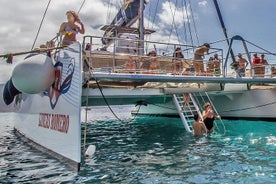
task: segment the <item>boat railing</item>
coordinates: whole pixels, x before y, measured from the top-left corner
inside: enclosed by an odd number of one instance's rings
[[[223,57],[223,50],[216,48],[210,48],[209,53],[204,55],[203,64],[203,70],[197,72],[195,66],[196,61],[193,60],[194,52],[197,47],[195,46],[180,44],[176,44],[148,41],[141,41],[134,37],[125,37],[121,38],[116,37],[112,38],[108,37],[108,39],[114,39],[113,44],[108,47],[103,46],[101,41],[104,37],[92,36],[85,36],[83,40],[83,48],[84,58],[86,58],[91,67],[95,71],[113,73],[131,73],[148,74],[155,75],[153,74],[176,75],[194,76],[196,75],[201,76],[216,77],[237,78],[241,77],[237,74],[237,70],[228,68],[226,71],[224,65],[228,65]],[[244,77],[251,78],[269,78],[276,77],[276,64],[259,65],[253,65],[251,61],[244,73]],[[175,57],[174,53],[177,47],[181,49],[184,58]],[[139,46],[140,42],[144,42],[145,48],[143,54],[139,56]],[[212,57],[216,54],[219,56],[220,60],[216,60]]]
[[[213,76],[222,76],[223,63],[219,61],[217,62],[209,60],[214,54],[218,54],[223,59],[223,53],[222,49],[212,48],[210,50],[203,60],[204,70],[199,72],[195,72],[193,57],[196,47],[194,46],[179,44],[175,44],[147,41],[143,41],[145,46],[145,53],[140,56],[138,50],[140,40],[132,38],[107,38],[110,39],[114,39],[114,44],[108,47],[102,46],[101,40],[103,39],[102,37],[92,36],[85,36],[83,42],[83,50],[86,58],[93,69],[97,71],[123,73],[135,73],[177,75],[190,75]],[[180,48],[184,57],[182,58],[176,57],[174,53],[176,48]]]

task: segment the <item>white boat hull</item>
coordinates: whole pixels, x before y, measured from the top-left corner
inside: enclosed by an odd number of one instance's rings
[[[254,119],[260,119],[275,120],[276,116],[276,89],[270,89],[268,90],[256,90],[236,91],[228,92],[224,91],[218,92],[209,92],[208,95],[217,110],[219,115],[224,118],[231,118]],[[148,104],[147,106],[141,106],[138,113],[134,109],[133,114],[143,115],[160,116],[178,116],[178,112],[176,110],[172,101],[168,100],[169,101],[163,104],[157,103]],[[206,99],[206,97],[203,93],[204,98]]]
[[[29,141],[42,148],[43,151],[48,151],[53,157],[65,159],[64,163],[68,164],[75,169],[79,169],[81,160],[81,126],[80,122],[81,84],[82,79],[81,72],[81,49],[79,43],[76,43],[71,46],[60,51],[60,55],[59,60],[62,64],[63,68],[58,68],[61,74],[53,85],[48,90],[38,94],[20,94],[16,96],[14,104],[15,104],[17,110],[15,114],[15,128],[17,132],[25,137]]]

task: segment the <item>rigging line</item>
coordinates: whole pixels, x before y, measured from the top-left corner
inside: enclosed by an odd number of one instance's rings
[[[174,12],[175,10],[173,18],[173,23],[176,33],[179,44],[181,43],[180,40],[179,33],[178,35],[177,27],[175,21],[175,16],[177,9],[177,2],[179,1],[176,0],[175,7],[175,8]],[[170,4],[170,9],[171,9],[171,5]],[[171,11],[172,11],[173,10],[171,10]]]
[[[264,51],[268,53],[269,54],[276,56],[276,54],[269,51],[253,43],[249,41],[245,40],[246,42]]]
[[[185,22],[186,22],[185,19],[184,8],[185,4],[184,6],[184,1],[182,1],[182,16],[183,20],[184,34],[185,41],[187,44],[188,40],[186,32],[187,33],[186,25]]]
[[[154,15],[153,13],[154,17],[153,15],[152,25],[151,29],[154,29],[154,24],[156,17],[159,4],[160,0],[158,0],[156,6],[155,5]],[[149,40],[151,38],[151,34],[149,34]]]
[[[34,48],[34,46],[36,42],[40,31],[44,20],[47,12],[50,4],[51,2],[51,0],[49,0],[45,11],[43,15],[42,19],[40,23],[40,25],[38,30],[34,41],[31,49],[32,51]]]
[[[78,14],[79,14],[84,5],[86,1],[87,0],[83,0],[83,1],[77,13]]]
[[[172,24],[169,36],[168,42],[166,43],[170,43],[171,36],[173,31],[174,25],[175,24]],[[172,13],[173,22],[174,22],[174,18],[176,10],[176,9],[175,7],[175,12],[173,13],[171,6],[171,0],[169,0],[169,3],[170,9]],[[168,48],[169,44],[168,46],[167,44],[166,50],[167,52]]]
[[[106,17],[106,24],[109,22],[110,18],[110,10],[111,12],[110,8],[111,4],[111,0],[109,0],[107,10],[106,14],[107,12]]]
[[[193,39],[192,33],[191,29],[189,16],[187,7],[187,3],[186,0],[184,0],[185,7],[185,11],[187,16],[187,20],[188,28],[191,40],[191,45],[194,46]],[[194,48],[193,46],[193,51],[194,49]]]
[[[152,17],[151,14],[152,4],[150,2],[149,8],[149,12],[148,25],[147,27],[150,27],[151,17]]]
[[[197,43],[199,46],[199,38],[196,26],[195,21],[194,15],[192,7],[190,0],[189,1],[189,3],[191,12],[192,20],[194,27],[195,34],[197,39]]]
[[[171,6],[171,3],[169,3],[169,6],[172,13],[173,23],[172,21],[172,26],[175,30],[179,44],[180,42],[179,35],[177,29],[175,21],[175,16],[177,8],[177,1],[176,1],[175,5],[174,14]]]
[[[152,22],[152,30],[153,28],[156,17],[157,13],[157,11],[159,4],[160,0],[158,0],[156,6],[154,13],[153,21]]]
[[[230,38],[226,39],[223,39],[219,40],[209,43],[210,45],[222,42],[229,40]]]

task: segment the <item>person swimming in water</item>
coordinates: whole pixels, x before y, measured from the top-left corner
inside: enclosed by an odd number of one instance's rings
[[[212,133],[214,129],[214,120],[217,119],[215,118],[220,119],[220,116],[215,116],[211,105],[208,101],[207,103],[205,103],[203,107],[204,107],[204,111],[202,113],[203,121],[208,131],[208,133]]]
[[[67,46],[71,44],[76,41],[76,35],[79,33],[84,34],[85,31],[84,26],[79,17],[77,13],[71,10],[72,11],[67,11],[66,14],[67,18],[67,22],[63,22],[60,27],[60,31],[59,29],[60,34],[64,35],[63,41],[62,42],[62,46]]]
[[[199,137],[202,136],[208,132],[208,131],[205,125],[200,119],[198,114],[195,114],[194,117],[195,122],[193,124],[194,135],[195,137]]]

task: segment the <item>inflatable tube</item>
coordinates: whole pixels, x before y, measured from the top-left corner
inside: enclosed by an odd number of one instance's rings
[[[16,95],[22,93],[16,89],[13,84],[11,78],[10,80],[6,82],[3,92],[3,99],[6,105],[10,105],[13,102],[14,98]]]
[[[55,71],[53,63],[51,58],[48,56],[42,54],[38,54],[33,56],[28,57],[22,62],[15,66],[14,70],[13,70],[11,79],[14,86],[18,91],[28,94],[34,94],[42,92],[48,89],[53,84],[55,77]]]

